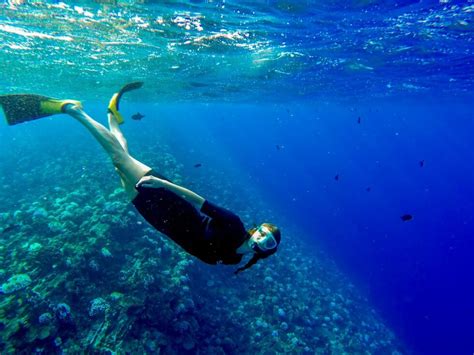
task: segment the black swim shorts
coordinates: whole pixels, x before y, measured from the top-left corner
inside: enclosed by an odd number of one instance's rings
[[[186,250],[192,254],[196,245],[203,237],[203,217],[195,207],[177,194],[165,188],[137,187],[138,194],[132,202],[137,209],[148,222],[159,231],[169,237]],[[170,181],[160,174],[151,172],[146,175],[151,175]]]

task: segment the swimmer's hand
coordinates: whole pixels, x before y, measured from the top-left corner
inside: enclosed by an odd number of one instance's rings
[[[175,184],[167,180],[161,179],[154,176],[145,176],[140,179],[136,185],[137,189],[141,187],[150,188],[163,188],[167,189],[181,197],[191,204],[200,211],[205,201],[205,199],[199,195],[192,191],[181,186]]]
[[[164,180],[158,178],[154,176],[145,176],[140,179],[136,185],[136,188],[142,187],[149,188],[156,188],[165,187]]]

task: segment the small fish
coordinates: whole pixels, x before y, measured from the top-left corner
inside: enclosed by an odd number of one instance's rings
[[[371,190],[371,187],[367,187],[366,190],[368,192],[372,191]]]
[[[424,166],[424,160],[420,160],[419,162],[419,166],[422,167]]]
[[[17,229],[19,226],[16,224],[11,224],[9,225],[3,229],[1,233],[3,234],[4,233]]]
[[[201,163],[197,163],[193,166],[196,168],[198,168],[202,166],[202,164]]]
[[[134,120],[141,120],[144,116],[145,118],[145,116],[138,112],[130,117]]]
[[[338,174],[333,178],[337,181],[339,180],[339,174]]]
[[[409,214],[405,214],[400,217],[403,222],[409,221],[413,219],[413,216]]]
[[[280,150],[285,148],[285,146],[283,145],[276,144],[278,145],[275,146],[277,150]]]
[[[361,118],[359,115],[357,122],[359,124],[361,124]]]

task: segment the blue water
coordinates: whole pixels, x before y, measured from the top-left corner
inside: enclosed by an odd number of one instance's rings
[[[473,348],[474,324],[473,286],[474,270],[471,263],[473,258],[474,178],[472,134],[474,125],[470,100],[434,101],[427,97],[422,100],[386,100],[343,105],[329,102],[262,105],[200,105],[174,106],[159,109],[161,117],[145,119],[139,123],[145,130],[165,130],[165,138],[185,166],[191,166],[197,162],[224,167],[231,165],[246,184],[250,183],[265,196],[265,202],[277,210],[287,224],[301,232],[300,237],[312,245],[315,250],[322,248],[330,254],[384,316],[387,321],[414,352],[426,354],[467,353]],[[410,213],[414,219],[404,223],[400,217]],[[144,104],[140,112],[151,110]],[[190,174],[202,174],[196,170],[191,168]]]
[[[0,81],[4,93],[30,92],[81,99],[93,117],[103,118],[104,106],[112,92],[129,80],[144,80],[144,89],[127,97],[123,109],[126,118],[138,111],[146,116],[142,121],[129,121],[123,126],[133,154],[140,159],[150,159],[150,152],[143,153],[154,141],[164,142],[179,163],[190,187],[197,180],[210,196],[220,189],[213,180],[205,186],[206,172],[218,170],[243,192],[252,193],[277,215],[284,235],[281,253],[285,253],[285,229],[298,232],[298,240],[307,244],[309,253],[325,252],[336,263],[400,339],[409,354],[471,354],[474,350],[474,164],[474,35],[474,4],[470,1],[353,1],[304,1],[212,2],[190,1],[138,4],[119,2],[118,6],[105,6],[86,1],[71,2],[70,7],[47,7],[55,2],[0,8]],[[104,165],[107,158],[76,122],[44,121],[25,126],[0,129],[4,178],[19,177],[25,146],[33,150],[38,163],[48,155],[40,149],[58,151],[62,139],[75,144],[85,143]],[[178,16],[188,16],[188,30],[175,24]],[[94,16],[85,15],[73,5],[82,6]],[[401,219],[406,213],[414,218],[408,222]]]

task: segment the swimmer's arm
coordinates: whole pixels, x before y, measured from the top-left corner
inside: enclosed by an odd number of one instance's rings
[[[159,188],[165,188],[184,198],[187,202],[191,203],[194,207],[200,211],[205,201],[203,197],[181,186],[172,183],[166,180],[161,179],[154,176],[143,176],[136,185],[136,187]]]

